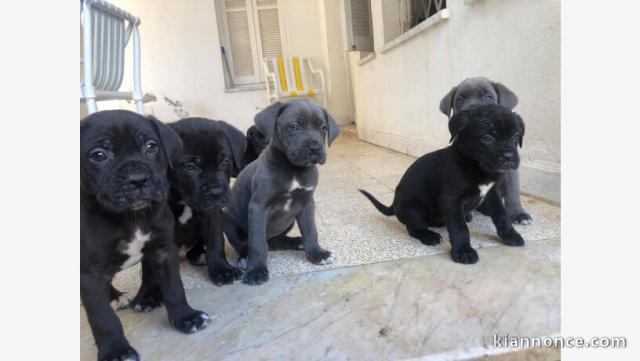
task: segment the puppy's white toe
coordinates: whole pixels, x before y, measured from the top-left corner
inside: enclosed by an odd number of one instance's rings
[[[130,294],[125,292],[116,299],[112,300],[110,304],[113,310],[117,310],[124,309],[128,307],[133,298]]]
[[[240,258],[237,264],[240,269],[245,270],[247,267],[247,259],[245,258]]]
[[[326,265],[331,264],[333,263],[335,259],[333,255],[332,255],[327,258],[322,260],[320,263],[322,265]]]

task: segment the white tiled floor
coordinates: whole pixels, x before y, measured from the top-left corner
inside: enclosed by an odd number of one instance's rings
[[[450,249],[445,228],[434,229],[442,234],[444,239],[441,245],[430,247],[422,244],[408,235],[404,226],[393,217],[384,217],[358,192],[359,188],[365,189],[387,204],[392,202],[395,187],[406,169],[416,158],[360,141],[352,132],[343,131],[329,149],[327,164],[320,166],[320,180],[315,195],[319,239],[322,246],[334,253],[336,260],[334,264],[327,266],[316,266],[306,261],[303,251],[270,252],[269,259],[270,274],[273,278],[286,274],[299,273],[341,267],[445,253]],[[529,226],[516,226],[528,243],[560,237],[560,207],[525,196],[523,200],[525,208],[534,218],[534,224]],[[488,217],[476,213],[471,227],[473,246],[478,247],[502,246],[497,240],[494,227]],[[204,267],[194,267],[183,261],[182,276],[186,289],[211,285]],[[139,265],[120,273],[115,280],[116,287],[134,294],[139,284]],[[231,247],[227,247],[230,260],[235,261],[235,254]],[[294,227],[293,233],[298,233]]]

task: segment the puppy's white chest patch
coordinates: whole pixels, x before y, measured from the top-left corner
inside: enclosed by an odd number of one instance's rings
[[[192,210],[188,205],[184,205],[184,208],[182,213],[179,217],[178,219],[179,223],[183,225],[185,224],[191,219],[193,215]]]
[[[139,262],[142,257],[142,250],[151,237],[151,233],[144,234],[140,229],[136,229],[133,238],[128,242],[124,241],[124,246],[121,252],[129,257],[124,263],[121,267],[121,269],[125,269]]]
[[[478,186],[481,198],[484,198],[490,189],[493,187],[494,183],[495,182],[491,182],[486,184],[481,184]]]
[[[305,191],[313,191],[315,187],[311,186],[307,187],[302,186],[298,180],[294,177],[288,189],[289,193],[287,196],[288,197],[283,207],[284,211],[289,211],[291,206],[292,200],[291,195],[290,193],[296,190],[301,189]]]
[[[302,189],[308,191],[313,191],[314,189],[314,187],[313,186],[307,187],[302,186],[298,180],[294,177],[292,181],[290,186],[289,191],[292,192],[297,189]]]

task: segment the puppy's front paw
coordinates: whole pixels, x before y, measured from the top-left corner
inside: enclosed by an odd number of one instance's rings
[[[141,292],[139,292],[133,300],[131,305],[136,312],[149,312],[158,307],[162,306],[163,300],[162,291],[158,288],[154,288]]]
[[[127,308],[130,304],[133,299],[133,298],[129,293],[125,292],[121,293],[117,298],[111,300],[110,304],[112,309],[115,311]]]
[[[246,272],[243,279],[243,283],[251,285],[259,285],[264,283],[268,281],[269,277],[269,270],[265,267],[258,267]]]
[[[532,224],[532,217],[527,213],[523,211],[522,211],[511,215],[509,215],[509,219],[513,224],[528,225]]]
[[[210,319],[206,313],[199,311],[193,310],[192,312],[175,320],[170,321],[174,327],[183,333],[190,334],[205,328],[208,324]]]
[[[209,274],[212,281],[216,286],[221,286],[225,284],[231,284],[238,280],[242,277],[243,272],[238,268],[229,265],[224,267],[214,267],[209,269]]]
[[[107,351],[98,355],[98,361],[139,361],[140,358],[136,350],[131,347],[132,346],[125,346],[119,347],[115,349]]]
[[[511,229],[508,233],[501,235],[502,241],[503,239],[504,244],[511,246],[523,246],[525,242],[523,238],[515,229]]]
[[[316,265],[327,265],[333,263],[335,259],[331,252],[323,249],[318,249],[307,253],[307,256],[310,261],[311,262]]]
[[[465,264],[472,264],[477,262],[479,258],[478,253],[470,246],[465,246],[460,248],[452,250],[451,255],[454,262]]]

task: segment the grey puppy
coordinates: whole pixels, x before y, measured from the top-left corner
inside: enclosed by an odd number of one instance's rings
[[[468,109],[473,106],[483,104],[498,104],[510,109],[513,109],[518,103],[518,99],[516,95],[503,84],[495,82],[483,77],[466,78],[458,85],[452,88],[446,96],[440,101],[440,110],[450,118],[455,114],[460,111]],[[504,200],[508,216],[511,222],[518,224],[531,224],[532,220],[531,216],[523,209],[520,198],[519,172],[516,169],[508,171],[505,175],[504,180],[501,184],[498,189]],[[482,211],[482,207],[478,209]]]
[[[325,164],[326,156],[324,145],[325,139],[331,144],[339,134],[339,128],[336,122],[325,109],[307,100],[295,99],[285,103],[276,102],[262,112],[273,116],[255,117],[255,122],[259,131],[272,140],[259,157],[240,172],[233,186],[228,207],[224,209],[225,219],[224,233],[240,256],[239,264],[241,268],[247,263],[243,283],[258,285],[268,281],[267,254],[269,240],[284,238],[296,221],[301,232],[303,248],[309,260],[315,264],[330,264],[333,260],[332,253],[319,246],[315,221],[315,209],[313,193],[318,183],[318,172],[316,164]]]

